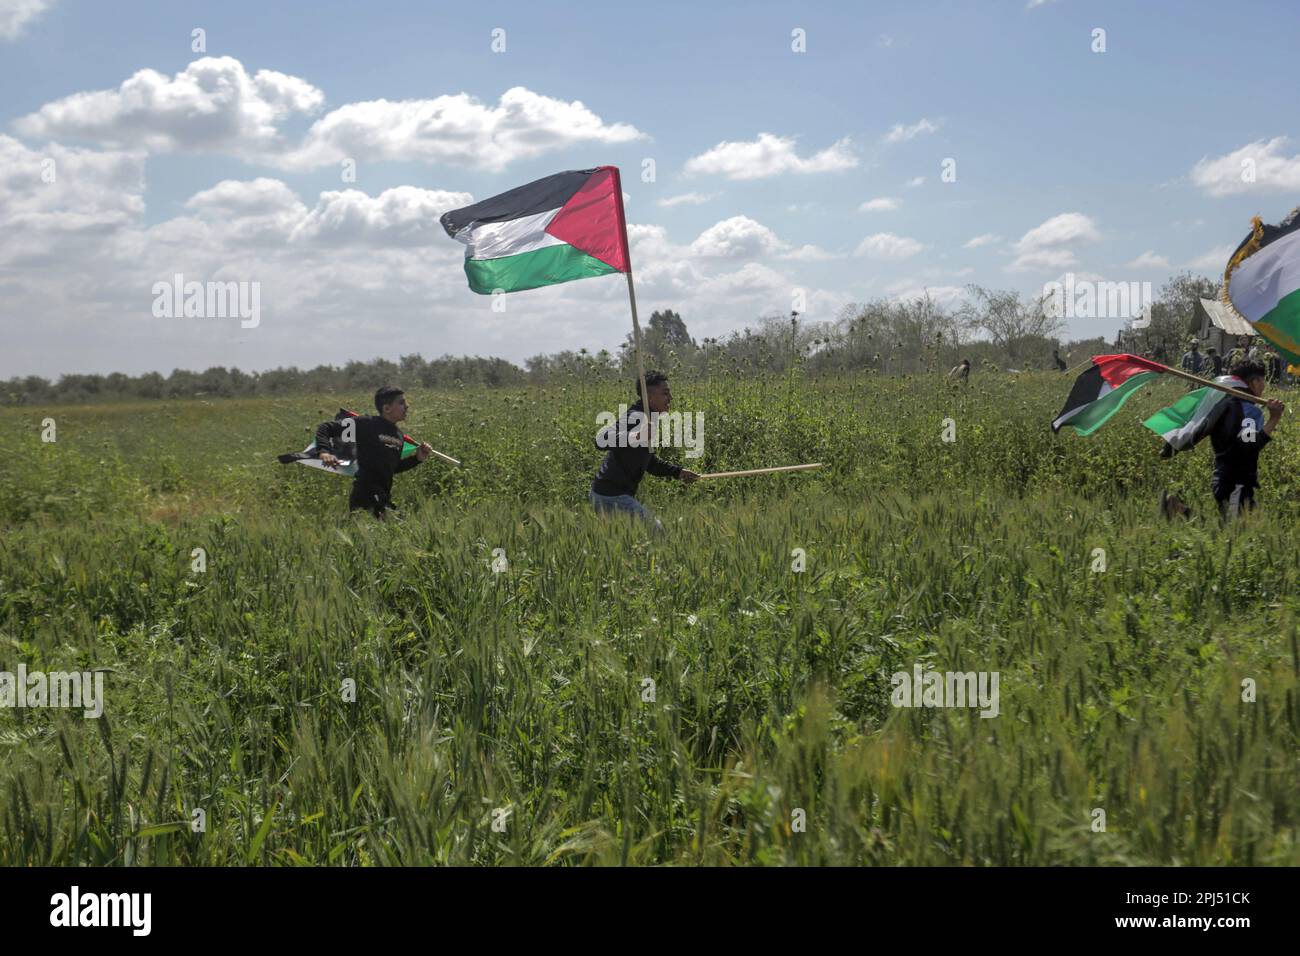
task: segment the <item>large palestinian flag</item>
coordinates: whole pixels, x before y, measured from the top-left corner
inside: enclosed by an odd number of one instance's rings
[[[594,276],[629,272],[630,261],[618,167],[604,166],[592,169],[562,172],[536,181],[466,207],[447,212],[439,219],[449,235],[466,245],[465,271],[472,291],[482,294],[520,291]]]
[[[1233,253],[1226,268],[1221,298],[1252,325],[1256,331],[1276,347],[1292,366],[1300,363],[1300,214],[1300,206],[1277,225],[1264,225],[1258,216],[1253,221],[1253,230]]]
[[[1077,378],[1061,412],[1052,423],[1053,432],[1057,432],[1065,425],[1070,424],[1079,435],[1088,436],[1115,414],[1136,390],[1166,370],[1164,365],[1129,354],[1093,356],[1092,365]]]
[[[330,473],[350,477],[355,476],[358,470],[355,442],[347,442],[337,441],[334,453],[339,459],[339,464],[333,467],[325,465],[319,457],[324,449],[318,448],[318,441],[314,440],[301,452],[279,455],[277,460],[283,464],[296,463]],[[403,433],[403,446],[400,458],[405,459],[418,452],[418,442]],[[333,423],[340,423],[349,418],[358,418],[357,413],[344,409],[339,409],[331,423],[326,423],[318,428],[318,436],[322,428],[326,428]]]

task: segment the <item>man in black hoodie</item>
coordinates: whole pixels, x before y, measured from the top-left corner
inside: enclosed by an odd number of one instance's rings
[[[1211,490],[1224,518],[1234,518],[1255,507],[1254,492],[1258,485],[1258,458],[1263,448],[1269,441],[1285,410],[1284,404],[1278,399],[1271,399],[1266,404],[1269,414],[1267,421],[1257,405],[1230,396],[1226,401],[1224,410],[1210,433],[1215,455]],[[1232,368],[1230,374],[1240,380],[1253,395],[1262,396],[1267,380],[1267,371],[1262,364],[1252,361],[1240,362]]]
[[[700,476],[694,472],[659,459],[649,448],[649,423],[640,399],[627,410],[626,417],[603,428],[594,441],[598,448],[608,450],[591,486],[589,498],[598,513],[629,512],[653,523],[656,532],[663,532],[662,524],[635,496],[641,477],[647,472],[658,477],[677,478],[690,484]],[[645,378],[651,413],[662,413],[668,410],[672,397],[666,376],[659,372],[647,372]],[[639,379],[636,385],[638,397],[642,389]]]
[[[395,507],[390,499],[394,475],[415,467],[429,457],[432,447],[426,442],[420,444],[415,454],[403,460],[401,455],[405,440],[402,432],[395,424],[407,418],[408,406],[403,392],[394,386],[384,386],[376,392],[374,400],[378,415],[336,420],[322,424],[317,434],[317,446],[322,449],[319,460],[327,466],[338,465],[338,457],[332,452],[338,449],[350,423],[353,427],[358,467],[349,501],[349,510],[365,509],[383,520],[386,510]]]

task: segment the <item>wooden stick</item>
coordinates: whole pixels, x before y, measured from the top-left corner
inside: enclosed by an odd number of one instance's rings
[[[436,450],[431,449],[431,454],[446,462],[455,466],[459,466],[463,463]]]
[[[1151,360],[1147,360],[1156,365],[1160,365],[1167,372],[1179,378],[1218,390],[1230,395],[1262,406],[1267,404],[1268,399],[1253,394],[1253,393],[1236,389],[1207,380],[1175,368],[1158,363]]]
[[[729,477],[736,477],[814,469],[822,467],[824,463],[811,463],[789,466],[783,466],[718,473],[708,473],[699,475],[699,479],[705,479]]]

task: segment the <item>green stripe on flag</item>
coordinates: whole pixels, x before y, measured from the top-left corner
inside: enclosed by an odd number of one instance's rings
[[[1132,376],[1121,385],[1086,406],[1082,411],[1067,422],[1081,436],[1087,436],[1096,430],[1118,411],[1132,394],[1144,384],[1148,384],[1161,373],[1153,371],[1147,371]]]
[[[1289,365],[1300,365],[1300,290],[1295,290],[1282,297],[1275,306],[1253,324],[1255,329],[1282,353]]]
[[[498,290],[506,292],[521,291],[583,278],[614,273],[618,270],[566,243],[545,247],[535,251],[491,259],[465,259],[465,270],[471,290],[480,294],[492,294]]]
[[[1220,401],[1226,400],[1228,396],[1222,392],[1212,388],[1200,388],[1185,395],[1171,406],[1160,410],[1143,422],[1144,426],[1162,437],[1177,450],[1183,450],[1192,446],[1201,436],[1212,412]]]

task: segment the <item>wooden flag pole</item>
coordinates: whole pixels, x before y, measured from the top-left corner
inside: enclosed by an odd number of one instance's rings
[[[700,479],[749,476],[754,475],[806,470],[822,467],[824,463],[811,463],[789,466],[783,466],[737,471],[717,473],[708,473],[699,475]]]
[[[650,403],[646,384],[642,351],[642,337],[637,312],[630,254],[627,239],[627,230],[620,170],[616,167],[609,167],[613,173],[617,204],[618,227],[625,262],[627,266],[626,274],[634,334],[634,342],[643,414],[648,436],[653,446],[653,438],[650,431]]]
[[[1166,371],[1174,376],[1197,384],[1215,389],[1235,397],[1260,405],[1266,405],[1267,399],[1247,391],[1243,391],[1202,378],[1172,367],[1149,360],[1156,365],[1161,365]]]
[[[431,449],[431,454],[448,463],[456,466],[460,466],[461,462],[436,450]]]

